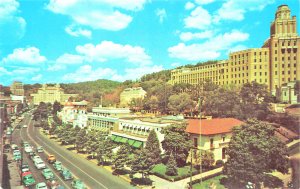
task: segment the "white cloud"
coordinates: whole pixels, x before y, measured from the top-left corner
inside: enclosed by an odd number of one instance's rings
[[[42,63],[46,61],[47,60],[45,56],[40,55],[40,51],[38,48],[34,47],[28,47],[26,48],[20,48],[14,49],[13,53],[2,59],[2,62],[6,63],[7,65],[10,64],[14,65],[17,64],[24,64],[33,65]]]
[[[0,67],[0,75],[5,75],[9,74],[9,71],[3,67]]]
[[[196,3],[202,5],[209,4],[215,1],[216,0],[195,0]]]
[[[89,38],[91,38],[92,33],[91,31],[86,29],[82,29],[81,27],[77,27],[77,28],[73,25],[69,25],[71,26],[67,26],[65,29],[65,30],[69,35],[77,37],[82,36]]]
[[[31,78],[32,81],[40,81],[42,77],[42,74],[39,74]]]
[[[86,44],[82,46],[78,46],[76,47],[76,51],[80,54],[84,56],[86,61],[94,61],[103,62],[114,59],[123,59],[128,62],[136,64],[145,65],[150,64],[152,63],[151,58],[148,54],[145,53],[145,49],[139,46],[123,45],[114,43],[110,41],[102,41],[101,43],[96,45],[90,44]]]
[[[164,20],[167,16],[166,10],[164,9],[157,9],[155,12],[156,14],[159,18],[160,23],[163,23]]]
[[[69,73],[63,76],[63,80],[66,81],[73,82],[90,81],[99,79],[104,78],[108,78],[112,77],[115,73],[115,71],[109,68],[98,68],[94,69],[89,65],[84,65],[80,67],[73,73]]]
[[[195,4],[191,2],[187,2],[185,5],[185,10],[190,10],[194,8],[195,6]]]
[[[39,68],[29,67],[17,67],[17,69],[12,70],[11,74],[16,75],[30,74],[40,71],[40,70]]]
[[[16,14],[17,10],[18,10],[19,4],[16,0],[1,0],[0,3],[0,20],[5,19],[7,19],[11,17],[15,14]]]
[[[85,0],[72,0],[66,1],[50,0],[49,4],[47,5],[47,9],[55,13],[69,16],[76,24],[81,25],[89,26],[95,29],[102,29],[116,31],[126,28],[131,21],[132,21],[132,17],[128,15],[128,11],[138,11],[143,9],[146,0],[121,0],[123,1],[115,0],[99,0],[86,2]],[[121,11],[126,12],[126,14],[121,12]]]
[[[168,49],[169,55],[170,57],[192,61],[209,60],[215,59],[219,57],[223,51],[231,48],[238,42],[246,41],[249,37],[249,33],[244,33],[237,30],[232,30],[232,31],[228,33],[220,34],[213,38],[211,38],[203,43],[197,43],[189,45],[183,44],[185,43],[180,43],[175,46],[171,47]]]
[[[82,64],[84,59],[85,58],[79,55],[77,55],[66,53],[60,56],[56,59],[56,62],[62,64]]]
[[[227,0],[227,1],[223,3],[220,9],[218,9],[217,13],[214,18],[214,22],[218,22],[221,20],[229,20],[240,21],[244,19],[244,14],[248,11],[260,11],[264,9],[267,5],[272,4],[276,1],[274,0],[263,0],[265,1],[257,0]]]
[[[247,49],[247,46],[243,45],[237,45],[233,47],[228,50],[227,54],[229,54],[229,53],[243,50]]]
[[[163,70],[163,66],[159,65],[156,65],[152,66],[143,66],[135,68],[131,68],[125,69],[125,74],[122,74],[122,77],[119,78],[119,81],[132,80],[138,79],[142,77],[143,75],[155,72],[159,72],[159,71]]]
[[[211,22],[211,16],[208,11],[203,8],[199,6],[194,10],[193,10],[189,16],[184,19],[185,27],[187,28],[204,29],[208,28],[210,26]]]
[[[177,62],[173,62],[175,63],[171,63],[172,68],[173,67],[177,67],[181,65],[181,63]]]
[[[150,73],[157,72],[163,70],[163,68],[164,67],[155,65],[156,66],[149,66],[133,68],[129,68],[125,69],[124,73],[120,74],[121,73],[117,73],[117,71],[110,68],[100,68],[102,67],[96,68],[92,68],[92,66],[88,65],[84,65],[80,67],[73,73],[69,73],[63,76],[63,80],[66,81],[70,82],[91,81],[91,80],[104,79],[102,78],[109,79],[118,81],[133,80],[138,79],[144,75]]]
[[[0,44],[4,44],[8,43],[10,44],[15,42],[23,37],[25,33],[26,27],[26,22],[24,18],[17,16],[19,12],[18,7],[19,9],[19,2],[15,0],[0,0]]]
[[[173,58],[184,59],[190,61],[206,60],[210,60],[218,58],[220,55],[220,53],[216,51],[203,49],[205,48],[200,44],[185,45],[184,43],[179,43],[178,45],[168,48],[169,56]]]
[[[183,41],[188,41],[196,39],[202,39],[209,38],[213,36],[213,32],[211,30],[207,30],[207,31],[195,33],[187,32],[182,32],[180,35],[180,39]]]

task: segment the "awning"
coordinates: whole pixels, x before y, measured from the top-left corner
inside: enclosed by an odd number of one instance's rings
[[[119,141],[122,143],[126,143],[128,139],[127,138],[123,138]]]
[[[113,140],[117,137],[114,135],[113,135],[111,136],[111,140]]]
[[[142,144],[143,143],[139,141],[135,141],[132,146],[138,148],[140,148]]]
[[[123,137],[117,136],[114,141],[116,142],[120,142],[120,141],[122,138]]]
[[[129,139],[128,138],[127,143],[132,146],[135,141],[136,140]]]

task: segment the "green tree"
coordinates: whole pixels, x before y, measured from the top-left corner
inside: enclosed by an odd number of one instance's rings
[[[197,168],[201,168],[200,167],[201,164],[204,168],[208,168],[214,165],[212,164],[216,161],[214,159],[214,155],[211,151],[205,150],[196,150],[198,151],[192,153],[194,154],[193,157],[193,161]]]
[[[120,146],[119,150],[118,150],[113,159],[113,163],[115,167],[116,172],[122,171],[123,170],[125,165],[129,163],[130,159],[129,154],[130,156],[131,150],[131,149],[129,145],[125,144],[121,146]]]
[[[178,175],[177,168],[176,160],[175,159],[173,153],[171,153],[171,155],[169,157],[168,164],[167,162],[166,169],[166,175],[173,176],[174,176]]]
[[[161,159],[160,158],[161,152],[159,140],[158,140],[156,132],[153,130],[151,130],[148,136],[147,141],[145,147],[145,149],[147,153],[147,157],[151,163],[151,166],[155,166],[153,165],[160,163]]]
[[[266,85],[259,84],[255,82],[251,82],[253,83],[248,83],[244,84],[240,91],[241,101],[241,105],[242,113],[244,117],[244,119],[251,118],[256,118],[260,120],[261,120],[265,119],[270,112],[269,103],[271,102],[273,98],[271,97]]]
[[[57,112],[61,111],[61,107],[62,108],[60,103],[56,101],[53,103],[52,110],[52,114],[55,115],[57,114]]]
[[[190,95],[184,92],[185,93],[175,94],[170,96],[168,100],[169,101],[168,106],[169,110],[175,113],[175,114],[182,113],[187,110],[188,111],[190,111],[194,106],[194,104],[192,100],[191,99]]]
[[[76,146],[76,150],[79,152],[82,152],[84,148],[86,143],[88,140],[87,136],[87,132],[86,129],[82,128],[84,129],[80,129],[76,135],[76,139],[75,142]]]
[[[131,166],[132,173],[138,173],[142,174],[142,178],[146,177],[148,176],[150,171],[152,167],[152,162],[150,160],[148,155],[149,151],[145,149],[143,149],[138,151],[137,151],[132,161]]]
[[[241,104],[240,102],[241,100],[237,91],[221,88],[217,89],[219,90],[212,91],[207,93],[205,97],[204,103],[202,107],[206,114],[215,117],[234,117],[239,118],[240,116],[241,110]]]
[[[239,188],[244,187],[246,183],[250,181],[258,186],[267,178],[267,174],[275,170],[279,171],[285,174],[288,172],[288,155],[286,146],[275,135],[275,128],[265,123],[254,120],[248,120],[246,124],[239,127],[233,128],[233,135],[230,142],[228,150],[228,155],[229,157],[227,163],[225,164],[224,171],[228,177],[229,180],[232,181],[232,185]]]
[[[162,133],[165,134],[164,140],[162,142],[162,146],[165,151],[165,154],[167,158],[169,157],[172,152],[174,155],[178,166],[182,166],[186,164],[186,160],[188,156],[189,151],[192,146],[192,144],[188,133],[185,132],[186,127],[186,123],[182,124],[173,124],[163,129]]]
[[[113,151],[111,150],[115,147],[112,142],[109,138],[106,138],[106,139],[99,141],[99,143],[97,151],[97,157],[96,157],[99,164],[103,164],[102,165],[109,160],[111,160],[113,156]]]

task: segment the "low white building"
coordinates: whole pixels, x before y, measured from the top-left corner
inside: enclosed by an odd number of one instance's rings
[[[73,125],[74,127],[78,126],[78,127],[82,128],[87,126],[87,101],[82,101],[80,102],[67,102],[65,103],[63,108],[62,108],[61,112],[58,112],[58,116],[62,121],[64,123],[68,124],[68,123]]]

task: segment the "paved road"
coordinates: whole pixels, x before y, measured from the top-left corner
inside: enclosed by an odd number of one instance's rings
[[[28,142],[36,149],[37,146],[35,142],[31,140],[30,139],[27,134],[27,130],[26,128],[22,128],[20,129],[16,129],[13,133],[13,143],[17,144],[20,148],[22,140]],[[36,183],[43,182],[47,182],[44,178],[41,173],[42,170],[38,170],[35,166],[33,162],[29,157],[27,153],[23,151],[23,163],[27,163],[29,166],[34,178],[35,178],[36,182]],[[55,172],[55,171],[51,165],[47,163],[47,156],[45,153],[42,153],[38,154],[43,160],[48,168],[50,168],[55,175],[55,177],[61,185],[68,189],[70,189],[71,188],[70,181],[67,182],[62,180],[60,177],[58,172]],[[29,117],[25,117],[25,119],[20,123],[18,124],[22,125],[27,124],[30,122],[30,118]],[[23,150],[21,149],[20,149],[21,151]]]
[[[124,189],[135,188],[129,184],[129,183],[118,177],[113,175],[108,171],[102,168],[97,166],[93,163],[74,155],[74,153],[69,151],[58,145],[58,144],[44,136],[39,133],[38,128],[34,127],[31,119],[28,123],[28,128],[26,134],[30,140],[35,142],[37,146],[38,145],[42,145],[47,152],[55,155],[58,161],[61,161],[63,165],[67,168],[77,177],[83,181],[89,188],[94,189]],[[30,114],[27,118],[30,119]]]

